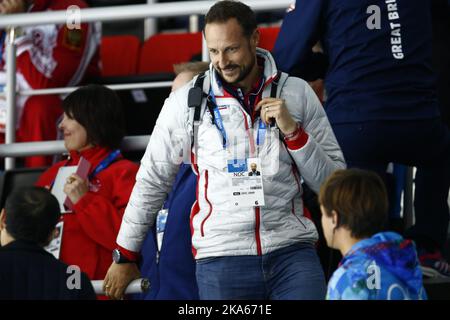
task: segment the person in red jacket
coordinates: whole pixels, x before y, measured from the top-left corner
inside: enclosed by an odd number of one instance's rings
[[[84,78],[99,74],[99,58],[98,51],[100,40],[100,28],[95,24],[84,24],[78,26],[69,24],[57,25],[53,24],[25,27],[17,32],[21,35],[16,38],[17,52],[17,85],[19,90],[55,88],[78,85]],[[17,106],[16,141],[21,142],[56,140],[56,122],[62,113],[61,100],[58,95],[20,96],[16,101]],[[25,12],[35,12],[65,10],[70,6],[74,5],[81,9],[86,8],[87,4],[82,0],[0,0],[0,14],[11,14]],[[5,30],[0,30],[0,88],[6,84],[5,70],[7,61],[4,43],[6,43],[7,38]],[[51,164],[51,157],[29,157],[25,159],[25,166],[45,166]],[[6,106],[4,98],[0,97],[0,143],[4,143],[5,110]]]
[[[123,158],[118,148],[124,134],[124,119],[120,101],[115,92],[103,86],[97,85],[89,85],[73,92],[61,103],[64,110],[63,119],[59,126],[64,136],[65,147],[70,153],[69,158],[56,164],[42,174],[36,185],[51,188],[61,167],[78,165],[81,156],[90,161],[90,168],[86,180],[75,174],[68,176],[63,191],[73,204],[73,211],[62,216],[63,232],[60,251],[60,259],[66,264],[79,266],[81,270],[87,274],[91,280],[103,280],[112,260],[112,251],[116,247],[115,242],[121,223],[123,214],[135,182],[135,178],[138,168],[136,164]]]

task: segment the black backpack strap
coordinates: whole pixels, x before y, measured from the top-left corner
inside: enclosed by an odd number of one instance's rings
[[[277,75],[276,76],[272,82],[271,84],[271,88],[270,97],[275,98],[277,97],[277,91],[279,82],[281,75],[281,71],[277,71]]]
[[[277,74],[272,82],[271,81],[270,96],[272,98],[276,98],[277,96],[277,91],[279,83],[279,80],[281,76],[281,72],[279,71],[277,71]],[[275,126],[275,122],[273,119],[271,123],[270,122],[270,127],[271,127]]]
[[[192,123],[193,129],[192,127],[191,140],[191,148],[195,146],[197,149],[197,143],[196,143],[198,135],[198,128],[200,124],[201,113],[202,105],[203,98],[205,95],[203,91],[203,85],[205,77],[205,73],[203,72],[198,75],[193,87],[189,90],[188,99],[188,108],[194,108],[194,114]]]

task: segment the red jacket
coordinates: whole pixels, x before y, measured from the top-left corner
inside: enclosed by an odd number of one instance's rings
[[[86,77],[99,75],[99,59],[100,29],[93,23],[82,23],[79,29],[70,30],[66,24],[57,25],[53,24],[26,27],[22,29],[23,34],[16,39],[17,49],[17,84],[20,90],[55,88],[71,86],[76,86]],[[18,142],[25,142],[55,140],[57,132],[56,127],[57,120],[62,113],[61,101],[58,95],[48,95],[44,96],[18,96],[17,101],[17,129],[16,138]],[[75,5],[81,9],[87,8],[87,3],[82,0],[34,0],[29,12],[37,12],[65,10],[71,5]],[[51,157],[35,156],[26,158],[26,166],[48,166],[51,162]],[[5,84],[5,61],[6,55],[0,42],[0,87]],[[0,143],[4,143],[4,126],[5,120],[2,114],[6,107],[5,100],[0,97]]]
[[[32,26],[23,28],[23,35],[16,39],[17,51],[17,81],[20,89],[41,89],[58,87],[73,86],[78,84],[86,73],[95,75],[99,75],[99,58],[98,51],[100,40],[100,30],[93,24],[82,23],[79,29],[70,30],[66,24],[57,25],[53,24]],[[66,10],[69,6],[74,5],[81,9],[88,8],[84,0],[36,0],[28,12],[36,12]],[[0,62],[0,72],[5,66],[5,52]]]
[[[62,215],[64,223],[60,259],[67,264],[79,266],[81,270],[87,274],[91,280],[102,280],[112,262],[112,252],[116,245],[116,239],[121,223],[123,214],[134,184],[138,166],[130,161],[120,158],[98,174],[90,181],[90,191],[86,194],[75,204],[73,212]],[[98,147],[94,147],[80,152],[70,152],[70,160],[57,163],[45,172],[37,182],[37,186],[51,186],[55,178],[59,168],[65,165],[77,165],[81,155],[91,163],[90,173],[94,170],[101,161],[108,156],[110,150]]]

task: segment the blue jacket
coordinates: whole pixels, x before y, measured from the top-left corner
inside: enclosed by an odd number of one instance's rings
[[[421,270],[420,270],[414,243],[409,240],[405,240],[399,235],[393,232],[381,232],[370,238],[362,240],[355,244],[343,258],[338,269],[333,274],[328,284],[327,299],[332,300],[409,300],[428,299],[423,287]]]
[[[312,46],[320,39],[330,65],[324,80],[328,96],[326,106],[327,114],[332,124],[370,121],[375,120],[404,120],[436,118],[440,113],[435,93],[435,79],[431,63],[432,53],[431,0],[297,0],[295,10],[286,14],[274,50],[274,56],[279,69],[290,74],[297,69],[301,74],[309,64]],[[376,28],[376,21],[380,23],[380,29]],[[369,8],[372,4],[377,6]]]
[[[142,257],[142,264],[140,268],[142,276],[150,279],[150,290],[145,294],[135,296],[134,298],[150,300],[194,300],[199,299],[195,273],[195,261],[192,254],[190,225],[189,220],[191,208],[196,198],[196,188],[197,184],[196,177],[192,170],[190,165],[182,164],[178,173],[171,192],[164,205],[169,211],[167,218],[161,249],[158,259],[155,233],[155,229],[152,227],[145,240],[141,251]]]

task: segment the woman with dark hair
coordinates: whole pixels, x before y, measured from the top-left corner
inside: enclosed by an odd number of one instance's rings
[[[62,166],[77,166],[81,157],[89,161],[90,167],[86,180],[76,174],[69,175],[62,190],[73,204],[72,210],[62,216],[63,231],[60,255],[60,259],[67,264],[79,266],[91,279],[103,279],[111,263],[113,249],[116,247],[115,241],[119,230],[124,210],[126,206],[134,184],[138,166],[130,161],[124,160],[118,148],[124,135],[124,118],[120,101],[114,91],[100,85],[91,85],[81,88],[70,94],[63,102],[64,115],[59,127],[63,134],[65,146],[70,154],[67,160],[57,163],[47,170],[40,178],[37,185],[52,188],[59,170]]]

